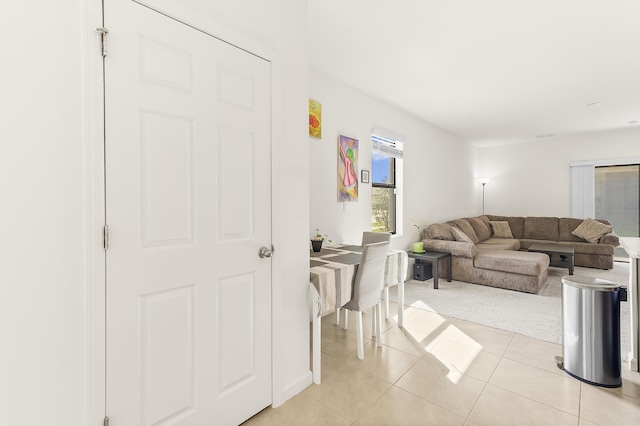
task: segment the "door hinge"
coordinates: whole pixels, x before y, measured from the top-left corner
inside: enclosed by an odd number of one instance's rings
[[[109,229],[108,225],[105,225],[103,228],[103,244],[104,250],[107,250],[109,247]]]
[[[107,56],[107,36],[109,32],[107,28],[104,27],[95,28],[98,33],[100,33],[101,39],[101,53],[103,58]]]
[[[109,418],[110,417],[105,416],[103,423],[103,426],[109,426],[110,421]]]

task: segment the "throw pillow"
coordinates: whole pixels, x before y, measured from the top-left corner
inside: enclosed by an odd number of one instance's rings
[[[451,229],[451,233],[452,233],[456,241],[460,242],[471,243],[473,244],[473,241],[462,231],[458,228],[456,227],[452,227]]]
[[[493,231],[493,237],[500,238],[514,238],[508,221],[489,221]]]
[[[614,228],[610,225],[607,225],[593,219],[587,218],[573,231],[570,233],[575,236],[583,239],[591,243],[598,243],[599,239],[606,234],[612,232]]]

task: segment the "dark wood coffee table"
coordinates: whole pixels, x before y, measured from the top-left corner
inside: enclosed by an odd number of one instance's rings
[[[448,259],[447,280],[449,282],[451,282],[451,253],[445,252],[426,251],[421,253],[411,251],[407,251],[408,257],[416,259],[416,263],[428,262],[432,264],[433,270],[433,288],[438,290],[438,277],[439,273],[438,266],[438,261],[441,259]]]
[[[573,275],[574,269],[574,248],[569,246],[551,243],[536,243],[531,245],[528,249],[529,252],[535,252],[544,253],[548,255],[550,259],[550,266],[568,268],[569,272],[569,275]]]

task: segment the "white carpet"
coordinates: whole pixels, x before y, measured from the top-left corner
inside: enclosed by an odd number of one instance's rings
[[[562,331],[561,278],[569,273],[566,269],[551,267],[546,285],[538,295],[455,281],[448,282],[443,278],[439,279],[439,290],[433,290],[433,278],[426,281],[408,280],[405,284],[405,304],[412,307],[438,313],[442,315],[457,318],[555,343],[562,344]],[[627,288],[629,280],[629,263],[615,262],[614,269],[608,271],[590,268],[576,267],[573,275],[598,277],[616,282]],[[628,302],[621,302],[621,352],[623,360],[627,360],[630,349],[630,314]],[[397,301],[397,287],[391,287],[390,292],[390,300]]]

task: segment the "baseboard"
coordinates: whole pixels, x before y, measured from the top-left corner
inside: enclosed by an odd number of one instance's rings
[[[286,401],[295,396],[311,385],[313,382],[312,372],[308,371],[297,380],[288,386],[283,389],[280,395],[280,398],[278,398],[274,395],[272,407],[277,407],[285,403]]]

